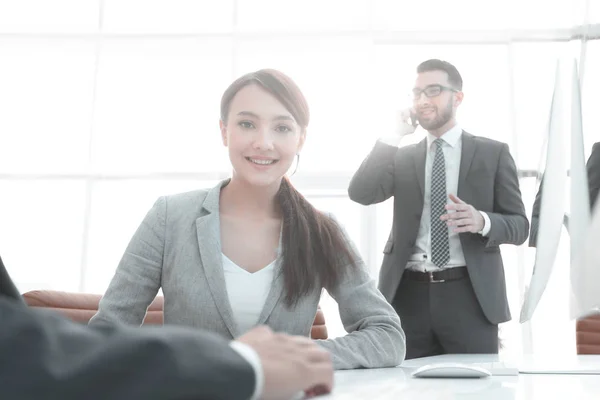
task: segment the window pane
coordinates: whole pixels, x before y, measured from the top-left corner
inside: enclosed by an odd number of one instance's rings
[[[290,31],[302,29],[320,31],[343,30],[361,30],[368,29],[369,25],[370,8],[368,0],[329,0],[325,1],[315,0],[255,0],[251,1],[237,1],[238,11],[237,20],[239,29],[243,31],[270,31],[275,30]]]
[[[600,24],[600,2],[591,0],[587,3],[589,4],[589,8],[587,16],[588,18],[587,22],[591,24]]]
[[[334,338],[346,335],[346,331],[343,326],[339,312],[338,303],[331,296],[327,291],[323,291],[319,304],[324,314],[329,338]]]
[[[97,31],[99,22],[99,0],[1,0],[0,5],[0,32],[20,32],[35,33],[39,32],[58,33],[85,33]]]
[[[543,170],[543,165],[539,164],[543,158],[545,140],[548,134],[550,112],[558,62],[560,58],[567,55],[570,48],[568,43],[514,43],[512,47],[513,63],[515,128],[518,152],[516,157],[519,168],[524,169]],[[565,93],[568,97],[570,100],[570,93]],[[566,75],[564,79],[570,79]]]
[[[491,1],[469,0],[436,0],[424,2],[408,2],[393,0],[374,0],[375,7],[373,19],[377,28],[399,30],[450,30],[454,31],[469,30],[541,29],[568,28],[581,23],[584,13],[584,0],[564,1],[526,0]]]
[[[104,173],[126,173],[209,171],[229,170],[229,165],[219,132],[219,106],[222,93],[232,80],[231,67],[231,41],[219,39],[204,41],[191,40],[122,40],[105,42],[101,56],[93,155],[94,171]]]
[[[531,320],[534,340],[533,345],[533,351],[537,354],[544,354],[571,355],[576,353],[575,340],[575,322],[569,318],[570,293],[570,255],[569,234],[563,226],[555,262],[549,281]],[[526,275],[526,284],[529,285],[532,276],[530,272]],[[533,250],[531,265],[534,265],[535,252]],[[553,335],[547,335],[551,330]]]
[[[217,181],[205,182],[181,180],[162,180],[160,181],[125,181],[99,182],[94,185],[92,195],[92,203],[87,261],[87,266],[84,284],[84,291],[92,293],[104,293],[132,236],[153,204],[160,196],[207,188],[211,188],[216,185]]]
[[[104,21],[103,28],[104,32],[119,33],[184,33],[207,32],[228,32],[232,31],[233,11],[233,0],[214,1],[210,0],[104,0]]]
[[[591,153],[592,147],[595,142],[600,142],[600,114],[598,111],[598,90],[600,87],[600,40],[587,41],[585,60],[585,66],[583,70],[582,95],[583,133],[584,132],[585,153],[587,158]]]
[[[360,210],[361,206],[353,202],[346,197],[334,197],[330,198],[324,197],[316,197],[306,196],[312,205],[320,211],[332,213],[336,219],[346,231],[349,237],[360,251],[361,229]],[[333,338],[345,335],[346,333],[340,318],[337,302],[325,291],[320,301],[320,305],[325,315],[329,338]]]
[[[522,334],[526,326],[519,323],[519,315],[523,302],[522,297],[524,293],[524,288],[529,282],[532,273],[535,260],[535,248],[528,247],[528,240],[521,246],[517,247],[509,245],[501,246],[506,282],[508,303],[512,314],[512,320],[500,325],[500,336],[502,343],[502,347],[501,352],[509,356],[517,356],[523,352]],[[528,218],[530,219],[531,211],[537,191],[537,180],[534,176],[528,178],[524,178],[519,181],[522,198]]]
[[[370,147],[380,132],[376,132],[373,127],[373,108],[371,54],[371,45],[369,41],[358,39],[353,40],[295,39],[278,40],[274,39],[257,41],[245,40],[240,42],[236,62],[239,67],[240,74],[265,67],[276,68],[290,76],[300,87],[307,99],[311,112],[311,121],[308,128],[306,143],[302,152],[300,171],[353,171],[365,154],[365,149]]]
[[[0,215],[0,253],[13,279],[21,292],[42,289],[77,291],[79,286],[85,197],[85,183],[69,181],[12,181],[0,180],[0,196],[1,200]]]
[[[355,203],[346,197],[334,197],[330,198],[324,197],[315,197],[307,196],[307,198],[316,209],[333,214],[338,223],[344,228],[349,237],[358,249],[361,240],[360,211],[361,206],[357,203]]]
[[[0,171],[11,173],[50,173],[81,172],[88,163],[89,136],[91,129],[91,112],[95,50],[92,42],[78,41],[9,39],[0,39],[0,108],[2,116],[0,125]]]

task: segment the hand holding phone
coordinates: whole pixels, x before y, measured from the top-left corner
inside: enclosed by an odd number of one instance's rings
[[[418,125],[417,117],[415,112],[413,108],[410,108],[399,111],[397,115],[396,127],[396,131],[398,135],[403,136],[408,135],[414,133]]]

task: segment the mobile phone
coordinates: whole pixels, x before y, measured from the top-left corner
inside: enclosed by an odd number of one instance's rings
[[[409,121],[412,125],[412,126],[416,128],[418,125],[418,121],[416,113],[415,114],[411,108],[410,113]]]

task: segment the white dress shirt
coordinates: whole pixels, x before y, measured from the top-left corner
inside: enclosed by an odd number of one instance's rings
[[[261,397],[263,393],[264,383],[264,375],[261,361],[258,355],[254,349],[244,343],[237,341],[230,342],[230,347],[233,349],[249,363],[252,367],[254,371],[255,375],[255,386],[254,391],[252,397],[248,400],[257,400]]]
[[[431,180],[432,167],[436,149],[433,143],[437,138],[428,132],[427,137],[427,148],[425,168],[424,199],[423,210],[420,221],[419,229],[414,247],[414,251],[407,264],[407,269],[425,272],[441,269],[433,264],[431,252]],[[446,176],[446,188],[447,194],[453,194],[457,196],[461,157],[462,143],[462,129],[457,124],[441,136],[442,142],[442,149],[444,156]],[[449,231],[449,241],[450,259],[443,269],[462,266],[466,264],[460,241],[459,234],[454,232],[452,227]],[[491,226],[489,218],[486,213],[480,212],[484,219],[484,228],[479,233],[485,236],[489,233]],[[447,197],[447,204],[453,204],[451,200]]]
[[[255,273],[251,273],[240,267],[222,253],[222,260],[227,292],[234,319],[238,326],[239,331],[243,333],[255,327],[257,323],[272,284],[275,261]],[[231,341],[230,346],[240,354],[254,369],[256,380],[254,393],[250,400],[257,400],[262,394],[264,383],[264,376],[260,359],[255,351],[249,346],[237,341]]]

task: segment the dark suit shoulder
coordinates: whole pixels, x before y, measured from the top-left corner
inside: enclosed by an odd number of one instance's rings
[[[592,151],[587,162],[587,164],[588,168],[599,169],[600,169],[600,142],[598,142],[593,145],[592,150]]]
[[[503,142],[485,137],[466,134],[464,138],[470,138],[476,146],[476,152],[482,154],[489,159],[499,159],[506,156],[506,154],[511,154],[507,144]]]
[[[493,148],[502,149],[504,146],[508,146],[507,143],[503,142],[493,139],[481,136],[472,135],[467,133],[465,136],[472,138],[478,145],[490,146],[488,147]]]
[[[586,163],[586,167],[588,171],[589,178],[592,185],[599,186],[600,184],[600,142],[598,142],[593,145],[591,153]]]
[[[403,154],[407,153],[411,153],[417,151],[421,142],[417,143],[415,143],[404,146],[398,148],[398,153]]]
[[[63,400],[80,399],[108,399],[115,400],[136,398],[149,399],[248,399],[254,390],[255,376],[251,365],[219,336],[198,330],[168,327],[142,329],[122,325],[89,327],[67,320],[52,312],[34,310],[5,298],[0,298],[0,353],[3,357],[0,367],[3,399],[31,399],[54,398]],[[160,377],[160,379],[147,379],[147,377]]]

